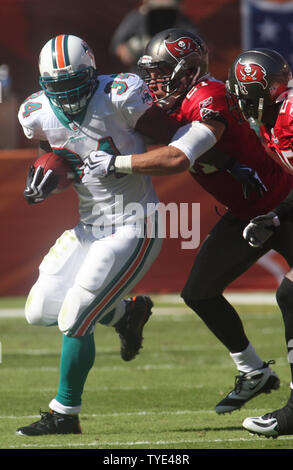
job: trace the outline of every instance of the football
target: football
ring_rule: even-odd
[[[44,175],[50,168],[58,177],[58,185],[56,189],[59,190],[65,189],[67,187],[72,183],[75,177],[74,172],[69,164],[64,158],[52,152],[46,153],[40,156],[34,163],[34,167],[36,168],[40,166],[44,169]]]

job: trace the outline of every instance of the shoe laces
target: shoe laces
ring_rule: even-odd
[[[241,373],[240,374],[235,376],[235,382],[234,389],[235,393],[240,393],[244,382],[247,380],[247,376],[252,372],[254,371],[249,371],[251,372]],[[274,364],[275,364],[275,360],[269,360],[268,362],[264,362],[262,368],[260,369],[263,369],[269,367],[269,365]],[[257,370],[259,369],[254,369]]]
[[[47,423],[50,419],[52,415],[51,413],[46,411],[46,412],[40,409],[39,413],[40,413],[41,418],[40,420],[35,422],[36,423],[32,423],[32,426],[43,426],[47,424]]]
[[[52,413],[49,411],[50,412],[46,411],[42,411],[40,408],[40,411],[41,421],[45,421],[44,422],[51,418],[52,417]]]

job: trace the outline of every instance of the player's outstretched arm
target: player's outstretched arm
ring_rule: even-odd
[[[179,173],[191,168],[196,160],[208,150],[213,147],[222,134],[225,125],[219,122],[215,122],[215,126],[208,125],[195,121],[178,129],[168,146],[159,147],[141,154],[123,155],[114,156],[102,151],[92,151],[85,161],[85,175],[91,172],[92,176],[101,177],[105,177],[111,174],[138,173],[146,175],[166,175]]]

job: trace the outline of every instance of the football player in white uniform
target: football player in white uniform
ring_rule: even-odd
[[[43,413],[40,420],[17,430],[17,434],[28,435],[81,433],[78,415],[81,409],[81,398],[86,379],[95,359],[94,331],[96,323],[114,327],[121,338],[121,357],[127,361],[133,359],[141,348],[143,328],[151,313],[152,302],[149,297],[141,296],[123,300],[125,296],[143,276],[150,267],[160,251],[161,241],[153,229],[156,223],[155,211],[148,211],[158,202],[150,177],[134,174],[121,177],[98,178],[83,174],[83,161],[96,149],[122,154],[139,153],[144,151],[144,142],[138,129],[153,138],[162,137],[162,142],[168,142],[174,132],[170,126],[154,125],[156,116],[161,114],[157,107],[152,106],[152,99],[144,82],[136,74],[98,75],[93,54],[86,42],[76,36],[61,34],[47,42],[42,49],[39,62],[41,91],[30,96],[20,107],[19,119],[26,137],[40,141],[40,154],[52,151],[64,157],[73,167],[76,177],[75,187],[79,200],[80,223],[74,228],[64,232],[43,260],[39,268],[39,277],[29,293],[25,308],[26,320],[31,324],[48,326],[57,324],[63,335],[59,387],[56,395],[49,404],[50,411]],[[24,196],[29,203],[37,203],[44,200],[56,186],[56,179],[32,168],[28,174]]]

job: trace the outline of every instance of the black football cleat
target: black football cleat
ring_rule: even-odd
[[[79,421],[78,415],[67,415],[58,413],[52,410],[48,412],[44,412],[40,411],[41,419],[27,426],[22,427],[17,429],[16,433],[20,435],[31,436],[35,436],[53,434],[81,434],[81,429]]]
[[[260,436],[271,437],[276,438],[281,435],[293,435],[293,403],[289,403],[282,408],[277,410],[258,417],[250,417],[246,418],[243,422],[243,427],[247,430],[252,434],[256,434]]]
[[[279,389],[280,381],[276,373],[268,366],[275,361],[269,361],[268,363],[264,363],[262,368],[245,373],[240,373],[240,375],[236,376],[235,387],[227,396],[216,405],[215,411],[219,414],[230,413],[236,410],[238,410],[250,400],[262,393],[269,393],[273,390]]]
[[[121,347],[120,352],[121,356],[124,361],[129,361],[135,358],[142,346],[143,337],[142,335],[144,326],[148,320],[151,314],[151,308],[153,307],[153,303],[149,297],[145,296],[136,296],[126,300],[126,308],[124,316],[122,317],[114,327],[120,338]]]

